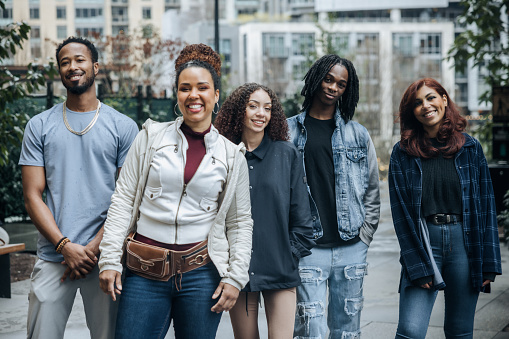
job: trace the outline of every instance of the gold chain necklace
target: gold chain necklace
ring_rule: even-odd
[[[101,103],[98,99],[98,104],[95,115],[94,116],[91,122],[80,132],[74,131],[69,124],[67,119],[66,110],[66,100],[63,104],[63,117],[64,123],[67,129],[72,133],[81,136],[85,134],[93,127],[97,120],[99,115],[99,111],[101,106]]]

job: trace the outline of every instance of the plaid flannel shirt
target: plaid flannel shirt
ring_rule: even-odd
[[[492,273],[501,274],[501,262],[495,204],[493,189],[487,163],[480,144],[477,140],[465,133],[465,143],[455,156],[454,162],[460,179],[463,211],[463,231],[470,267],[471,283],[474,288],[480,292],[483,281],[483,273]],[[420,278],[433,275],[430,259],[425,250],[419,230],[418,223],[421,211],[422,187],[422,172],[421,159],[407,154],[398,142],[393,149],[390,161],[389,174],[389,189],[393,222],[400,246],[400,261],[410,280],[414,281]]]

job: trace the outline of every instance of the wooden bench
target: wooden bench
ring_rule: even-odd
[[[9,254],[15,252],[22,251],[26,248],[24,243],[20,243],[18,244],[9,244],[0,246],[0,298],[11,298],[11,285],[10,278],[11,280],[10,262],[10,258]]]

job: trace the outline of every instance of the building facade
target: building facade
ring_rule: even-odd
[[[355,119],[364,124],[375,138],[390,146],[399,134],[398,125],[394,123],[402,93],[411,82],[422,77],[433,77],[443,83],[464,114],[474,118],[492,108],[478,103],[479,94],[485,89],[484,78],[488,75],[483,67],[470,67],[464,70],[454,70],[453,61],[446,58],[455,36],[465,29],[456,19],[462,11],[458,0],[365,0],[354,2],[331,0],[218,0],[220,29],[220,51],[223,56],[223,74],[227,76],[227,90],[245,82],[260,82],[272,88],[283,98],[297,96],[303,84],[302,78],[313,61],[323,54],[333,52],[352,60],[357,69],[361,87],[360,100]],[[0,25],[23,20],[32,26],[30,37],[23,51],[3,63],[9,65],[25,65],[33,61],[45,63],[49,58],[54,58],[56,43],[71,35],[99,37],[99,41],[108,36],[142,34],[147,26],[160,33],[164,39],[181,39],[187,43],[204,43],[214,46],[214,0],[4,0],[6,9],[0,12]],[[106,51],[100,55],[103,64],[115,58],[115,53]]]

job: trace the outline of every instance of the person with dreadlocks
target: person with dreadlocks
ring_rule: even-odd
[[[304,77],[304,86],[300,94],[305,97],[301,113],[288,119],[291,140],[303,155],[305,172],[307,180],[314,235],[317,246],[312,249],[312,254],[299,260],[299,268],[302,284],[297,289],[297,307],[294,336],[300,338],[325,337],[328,325],[331,338],[359,337],[360,333],[360,313],[363,302],[363,279],[367,271],[366,258],[368,247],[378,226],[380,206],[379,181],[377,159],[373,143],[365,127],[352,120],[359,97],[359,82],[354,65],[348,60],[332,54],[324,56],[315,62]],[[325,306],[328,293],[327,313]]]

